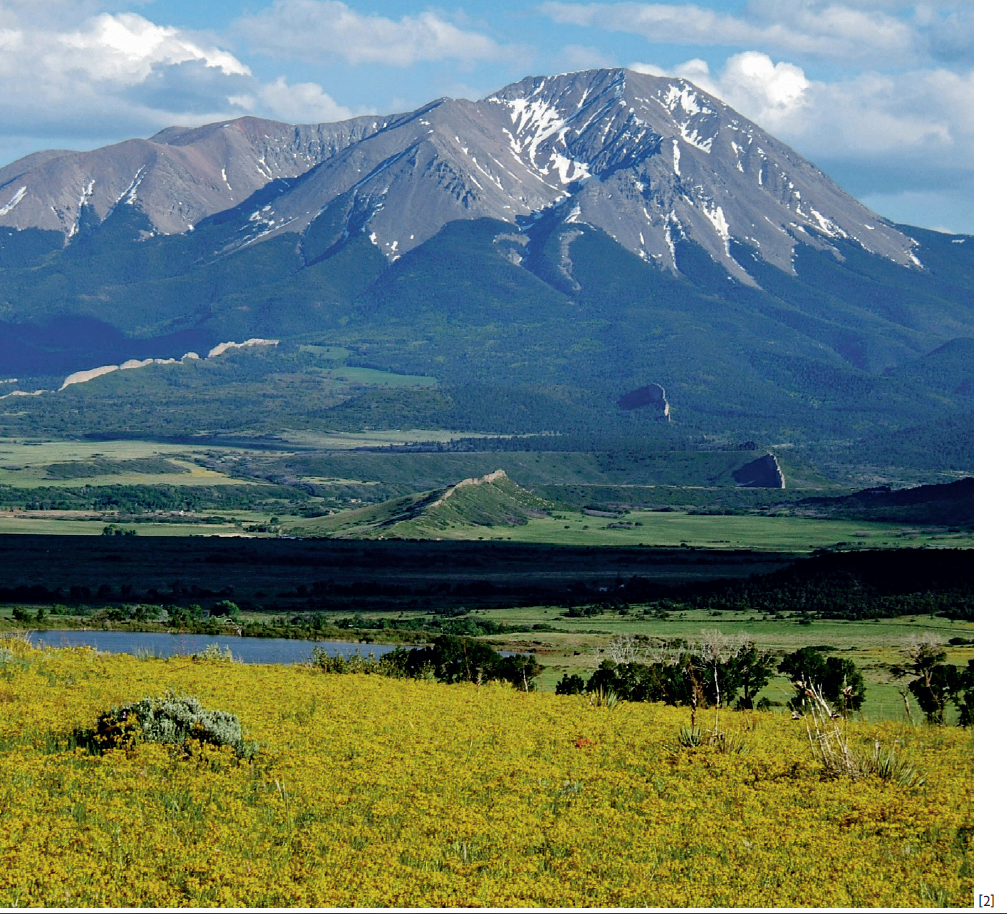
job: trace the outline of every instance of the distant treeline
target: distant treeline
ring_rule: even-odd
[[[259,485],[187,486],[121,485],[85,485],[78,487],[41,486],[28,489],[0,485],[0,510],[86,510],[132,514],[163,512],[197,512],[245,509],[273,502],[278,505],[308,501],[307,494],[291,487]]]
[[[701,583],[677,588],[667,601],[669,605],[684,605],[697,608],[794,614],[827,618],[860,619],[883,618],[917,614],[933,614],[956,620],[974,621],[974,594],[973,549],[909,549],[905,550],[877,550],[818,554],[770,574],[754,575],[743,581]]]
[[[867,489],[842,498],[804,498],[797,506],[821,510],[832,518],[957,526],[972,526],[974,522],[974,479],[970,477],[947,484],[917,486],[912,488],[892,490],[888,485]]]

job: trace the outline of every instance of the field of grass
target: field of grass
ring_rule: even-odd
[[[706,907],[944,907],[972,905],[973,757],[971,731],[897,724],[849,724],[846,737],[857,752],[871,752],[876,741],[914,771],[913,786],[875,776],[830,781],[810,753],[803,723],[768,714],[724,712],[719,723],[729,734],[723,743],[687,748],[678,740],[689,710],[639,704],[593,707],[583,698],[527,693],[496,685],[453,685],[361,675],[327,675],[302,667],[257,667],[182,659],[144,660],[87,651],[39,651],[8,641],[0,658],[0,802],[6,826],[0,835],[0,903],[36,906]],[[169,689],[199,697],[204,707],[233,712],[262,751],[252,762],[237,762],[229,750],[196,749],[192,755],[146,743],[93,756],[72,747],[71,734],[113,706]],[[714,728],[713,712],[700,712],[700,727]]]
[[[435,539],[499,541],[577,546],[688,546],[707,549],[751,549],[776,552],[808,552],[821,547],[845,546],[870,548],[939,546],[972,548],[975,534],[892,524],[785,517],[697,515],[673,512],[632,512],[616,520],[573,512],[561,512],[548,518],[531,518],[525,525],[481,527],[463,523],[437,530]],[[266,535],[247,532],[247,526],[265,524],[272,515],[279,514],[279,531],[301,535],[354,535],[356,514],[374,520],[368,508],[311,521],[279,512],[274,508],[261,511],[225,511],[227,517],[236,519],[236,524],[176,523],[160,517],[156,523],[125,524],[142,536],[216,535]],[[19,511],[0,513],[0,533],[100,534],[112,518],[91,512]],[[79,486],[81,482],[64,481],[60,485]],[[150,478],[138,481],[150,484]]]
[[[33,534],[58,536],[73,535],[87,535],[100,536],[109,524],[109,518],[98,517],[90,512],[0,512],[0,534]],[[247,533],[241,521],[234,523],[217,524],[211,523],[172,523],[168,522],[123,524],[121,529],[133,531],[139,536],[183,537],[188,536],[256,536],[260,534]]]
[[[448,528],[440,533],[445,539],[456,538],[499,539],[519,542],[576,545],[685,545],[703,548],[746,548],[779,551],[809,552],[816,548],[838,545],[881,547],[941,546],[969,547],[973,545],[973,531],[954,533],[938,528],[924,528],[876,522],[827,520],[793,517],[694,515],[683,512],[630,512],[617,518],[596,516],[570,511],[557,511],[547,518],[531,518],[523,526],[476,528],[470,525]]]
[[[233,484],[234,480],[228,475],[200,465],[194,458],[202,450],[187,446],[138,441],[38,441],[14,439],[0,439],[0,485],[26,489],[41,486],[72,487],[84,485],[131,485],[198,486]],[[156,473],[130,469],[130,463],[142,467],[144,462],[156,462],[164,464]],[[124,468],[117,471],[94,471],[103,463]]]

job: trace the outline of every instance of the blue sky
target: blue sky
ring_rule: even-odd
[[[249,114],[294,122],[336,120],[357,114],[403,112],[440,96],[479,98],[523,76],[616,65],[685,77],[717,95],[806,156],[874,210],[896,221],[953,231],[973,231],[973,3],[956,0],[702,0],[691,3],[581,2],[577,0],[480,0],[431,5],[391,0],[134,0],[0,0],[0,164],[44,148],[85,149],[155,132],[170,124],[197,124]]]

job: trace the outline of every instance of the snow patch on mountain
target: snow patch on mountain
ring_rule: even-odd
[[[27,186],[22,186],[4,206],[0,208],[0,216],[6,215],[14,209],[25,197],[27,190]]]
[[[94,191],[95,179],[91,178],[88,184],[83,187],[81,193],[77,206],[77,211],[76,216],[68,233],[68,238],[72,238],[79,230],[80,219],[83,208],[89,201]]]

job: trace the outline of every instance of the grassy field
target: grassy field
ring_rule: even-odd
[[[972,547],[973,532],[952,533],[940,528],[924,528],[893,524],[789,517],[694,515],[683,512],[630,512],[617,518],[595,516],[578,512],[558,511],[546,518],[531,518],[523,526],[474,528],[468,525],[443,531],[444,538],[471,538],[574,545],[685,545],[706,548],[742,548],[805,552],[821,547],[838,545],[879,547],[938,546]]]
[[[0,534],[33,534],[59,536],[70,535],[87,535],[100,536],[109,524],[110,518],[97,516],[90,512],[0,512]],[[266,535],[246,532],[244,523],[174,523],[168,522],[125,524],[122,529],[133,531],[139,536],[151,537],[226,536],[248,536],[253,537]],[[254,516],[245,515],[250,524]],[[262,517],[255,514],[254,519],[258,520]]]
[[[496,685],[453,685],[361,675],[326,675],[310,669],[102,656],[88,650],[42,652],[8,641],[0,661],[5,712],[0,723],[0,798],[6,827],[0,832],[0,902],[13,906],[524,907],[955,907],[972,905],[973,755],[971,731],[850,722],[845,736],[853,752],[869,756],[876,741],[912,775],[905,785],[877,775],[830,780],[810,752],[804,724],[766,713],[721,713],[724,740],[690,749],[678,740],[689,710],[639,704],[593,707],[585,699],[523,692]],[[169,690],[196,696],[205,707],[233,713],[262,751],[250,762],[238,762],[230,751],[192,746],[192,754],[147,742],[95,756],[73,746],[72,733],[116,705]],[[699,712],[701,728],[718,727],[712,712]]]
[[[236,482],[229,475],[201,466],[194,458],[203,450],[190,446],[138,441],[85,442],[73,441],[41,441],[2,439],[0,443],[0,485],[26,489],[40,486],[73,487],[83,485],[141,485],[186,486],[225,485]],[[130,463],[149,461],[153,458],[161,458],[177,468],[177,472],[166,472],[167,467],[158,472],[148,473],[125,470],[116,472],[95,472],[94,468],[99,461],[128,467]],[[73,475],[76,467],[80,475]]]

